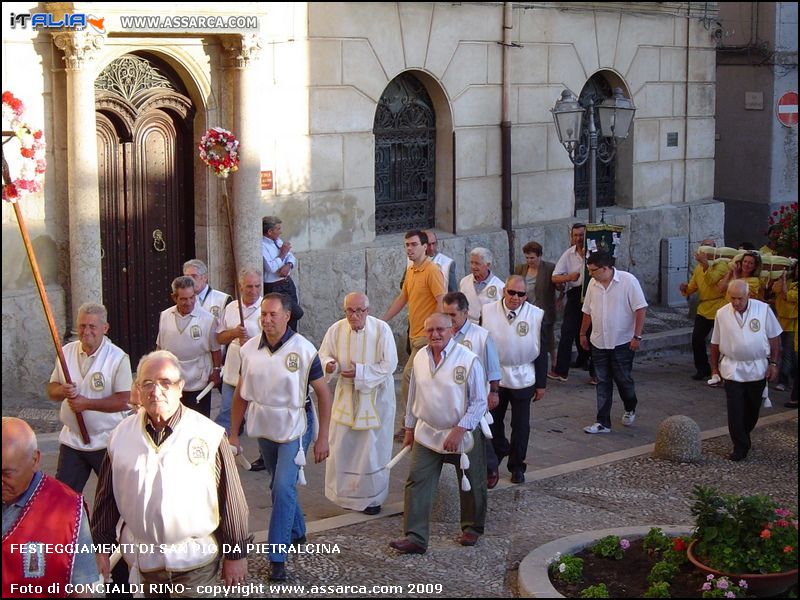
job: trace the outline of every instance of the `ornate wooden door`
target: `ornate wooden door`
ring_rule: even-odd
[[[182,262],[194,256],[194,219],[192,167],[194,152],[192,140],[192,106],[178,79],[167,66],[152,58],[136,55],[127,55],[113,61],[95,81],[101,221],[103,299],[109,313],[110,338],[130,354],[133,368],[144,353],[154,349],[158,328],[159,313],[170,305],[170,285],[173,278],[181,274]]]

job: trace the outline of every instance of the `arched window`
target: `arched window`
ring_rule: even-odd
[[[432,227],[435,219],[435,158],[436,122],[432,102],[423,84],[411,73],[403,73],[391,81],[382,95],[377,107],[373,130],[375,137],[375,222],[376,234],[390,233]]]
[[[596,159],[597,195],[597,207],[604,207],[615,206],[615,194],[616,158],[609,163],[605,163],[600,160],[600,151]],[[600,121],[598,107],[605,99],[613,96],[611,85],[602,74],[598,73],[592,76],[581,91],[579,101],[582,106],[587,107],[591,98],[594,102],[595,122],[599,128]],[[575,210],[588,208],[589,186],[589,166],[588,161],[581,166],[575,167],[574,174],[575,198]],[[585,148],[589,148],[589,128],[588,119],[584,117],[580,144]],[[603,138],[599,138],[599,142],[603,144]]]

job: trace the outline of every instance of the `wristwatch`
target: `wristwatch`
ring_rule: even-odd
[[[638,335],[634,335],[633,338],[634,339],[640,341],[643,339],[642,336]]]

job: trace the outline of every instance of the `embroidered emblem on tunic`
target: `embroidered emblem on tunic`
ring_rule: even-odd
[[[45,563],[44,544],[39,542],[28,542],[23,550],[23,574],[25,578],[42,578],[45,574]]]
[[[90,382],[91,387],[93,391],[100,391],[104,390],[105,386],[104,377],[101,372],[96,372],[91,375]]]
[[[517,325],[516,331],[519,336],[525,336],[527,335],[529,331],[529,327],[528,323],[524,321],[520,321]]]
[[[196,340],[200,339],[201,335],[201,329],[199,325],[192,325],[190,332],[192,339]]]
[[[286,359],[286,365],[287,369],[291,372],[296,372],[299,368],[300,357],[297,353],[291,352]]]
[[[487,290],[487,296],[492,299],[495,299],[497,296],[497,290],[496,286],[490,286]]]
[[[216,317],[219,318],[220,314],[220,307],[215,305],[210,308],[210,312]]]
[[[472,345],[470,341],[466,339],[462,339],[460,343],[464,346],[470,350],[472,350]]]
[[[454,369],[453,376],[455,383],[461,385],[466,383],[466,368],[462,366],[459,366]]]
[[[208,462],[210,454],[207,442],[201,438],[193,438],[189,440],[188,451],[188,457],[190,462],[194,465],[199,465]]]
[[[749,323],[749,327],[752,332],[757,332],[759,331],[761,327],[760,322],[757,318],[752,318]]]

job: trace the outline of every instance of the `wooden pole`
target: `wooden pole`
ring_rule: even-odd
[[[12,202],[24,245],[31,267],[36,285],[44,310],[47,322],[61,368],[64,375],[65,383],[70,385],[73,383],[71,379],[63,351],[61,342],[41,275],[21,210],[18,202]],[[82,414],[76,413],[77,422],[79,427],[82,440],[84,444],[89,444],[90,438]],[[3,155],[2,162],[2,174],[4,183],[10,183],[11,179],[7,162]]]
[[[231,255],[233,263],[235,276],[234,287],[234,297],[237,303],[241,326],[244,327],[244,322],[242,302],[239,296],[238,283],[238,271],[235,252],[234,241],[234,232],[232,214],[227,188],[227,177],[221,179],[223,191],[223,197],[225,202],[229,229],[229,236],[231,248]]]

